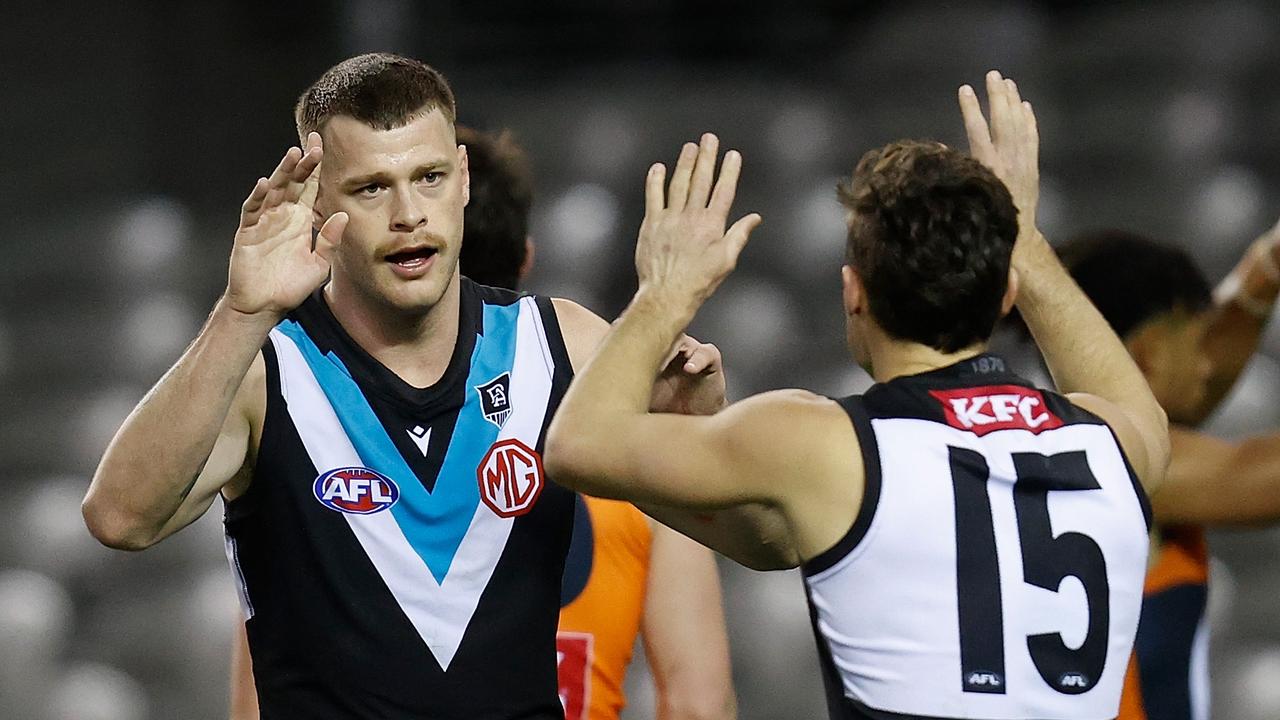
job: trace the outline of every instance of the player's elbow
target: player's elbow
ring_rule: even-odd
[[[82,516],[90,534],[99,542],[109,548],[127,551],[139,551],[150,547],[157,542],[156,533],[142,523],[99,498],[91,491],[81,504]]]

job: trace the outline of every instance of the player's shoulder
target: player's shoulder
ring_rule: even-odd
[[[796,389],[781,389],[754,395],[733,404],[715,416],[745,452],[758,453],[780,458],[802,456],[815,460],[832,448],[840,448],[840,454],[844,455],[848,446],[856,447],[857,439],[848,413],[838,401],[806,390]]]
[[[547,300],[553,309],[558,328],[573,366],[578,369],[585,364],[609,330],[609,323],[592,311],[578,303],[564,298],[553,297]]]
[[[549,301],[554,309],[562,331],[567,336],[584,334],[601,337],[606,333],[609,326],[608,322],[586,307],[572,300],[553,296]]]

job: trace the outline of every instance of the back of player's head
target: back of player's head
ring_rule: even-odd
[[[403,126],[431,110],[439,109],[451,124],[456,118],[455,98],[443,74],[420,61],[389,53],[370,53],[349,58],[330,68],[300,96],[295,109],[295,119],[299,135],[304,140],[311,131],[319,132],[329,118],[340,115],[349,116],[376,129],[388,130]]]
[[[849,181],[838,186],[839,198],[850,213],[845,259],[862,280],[872,317],[889,336],[930,346],[944,352],[953,352],[989,338],[1000,314],[1007,283],[1012,250],[1018,231],[1017,212],[1007,188],[990,170],[966,155],[935,142],[899,141],[864,154]]]
[[[527,258],[529,214],[533,199],[532,176],[525,154],[507,131],[497,134],[484,133],[465,127],[458,127],[458,142],[466,146],[470,179],[470,200],[465,209],[463,242],[460,259],[462,273],[476,282],[487,285],[516,289]]]
[[[1140,235],[1118,230],[1105,230],[1073,238],[1058,249],[1059,255],[1073,277],[1119,336],[1124,337],[1148,321],[1178,310],[1194,313],[1207,308],[1211,302],[1211,290],[1208,282],[1187,253]]]

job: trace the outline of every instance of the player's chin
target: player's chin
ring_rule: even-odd
[[[426,311],[433,307],[441,300],[449,284],[449,276],[439,273],[430,273],[419,278],[411,279],[393,278],[383,283],[383,295],[388,302],[398,310],[412,312]]]

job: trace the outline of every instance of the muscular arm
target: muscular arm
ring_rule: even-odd
[[[715,560],[711,552],[677,533],[660,525],[654,527],[650,562],[641,632],[647,659],[657,688],[657,720],[727,720],[736,717],[736,699],[733,692],[728,643],[721,600],[721,591]]]
[[[270,327],[242,315],[220,301],[203,330],[185,354],[135,408],[111,442],[93,478],[81,510],[91,533],[102,543],[115,548],[133,550],[145,549],[200,517],[223,487],[241,474],[248,457],[251,429],[250,415],[264,404],[261,359],[255,359]]]
[[[1196,424],[1206,419],[1218,406],[1229,391],[1255,352],[1280,290],[1280,274],[1276,259],[1280,251],[1280,225],[1276,225],[1255,241],[1233,270],[1219,285],[1214,294],[1214,306],[1204,338],[1203,349],[1211,367],[1203,401],[1187,421]]]
[[[1038,131],[1030,104],[1022,101],[1013,82],[992,71],[986,78],[991,122],[989,127],[973,91],[968,85],[960,89],[959,101],[973,156],[988,166],[1008,187],[1019,212],[1019,234],[1013,254],[1013,266],[1020,281],[1017,304],[1059,389],[1109,422],[1145,487],[1152,492],[1163,479],[1170,455],[1166,415],[1121,341],[1063,267],[1050,246],[1034,225],[1039,186],[1038,163]]]
[[[1155,518],[1162,524],[1184,523],[1213,526],[1249,526],[1280,521],[1280,434],[1260,436],[1237,442],[1230,442],[1176,426],[1171,429],[1173,454],[1166,482],[1151,498]]]
[[[227,288],[200,334],[175,365],[132,412],[113,439],[99,465],[81,508],[91,534],[109,547],[134,550],[146,548],[189,524],[206,510],[220,490],[234,481],[239,487],[228,489],[232,495],[247,484],[254,429],[259,428],[265,402],[262,361],[255,359],[271,328],[329,276],[329,253],[341,237],[348,217],[340,212],[328,218],[313,241],[313,213],[322,151],[319,134],[310,134],[307,151],[290,147],[269,178],[260,178],[243,205],[230,259]]]
[[[855,458],[857,442],[847,417],[835,403],[798,391],[768,393],[739,402],[710,417],[695,417],[648,413],[648,404],[655,378],[672,343],[731,269],[759,217],[750,215],[725,229],[742,159],[735,152],[727,154],[713,193],[712,186],[718,143],[713,135],[704,135],[701,147],[690,144],[683,149],[666,193],[663,167],[655,164],[646,179],[646,214],[636,252],[640,289],[568,391],[551,426],[546,445],[547,469],[557,481],[583,493],[694,511],[761,505],[786,519],[790,558],[797,562],[825,550],[847,530],[857,509],[833,500],[861,496],[862,468]],[[776,562],[776,548],[766,557],[733,556],[748,567]],[[760,538],[755,547],[766,547],[771,538]]]

